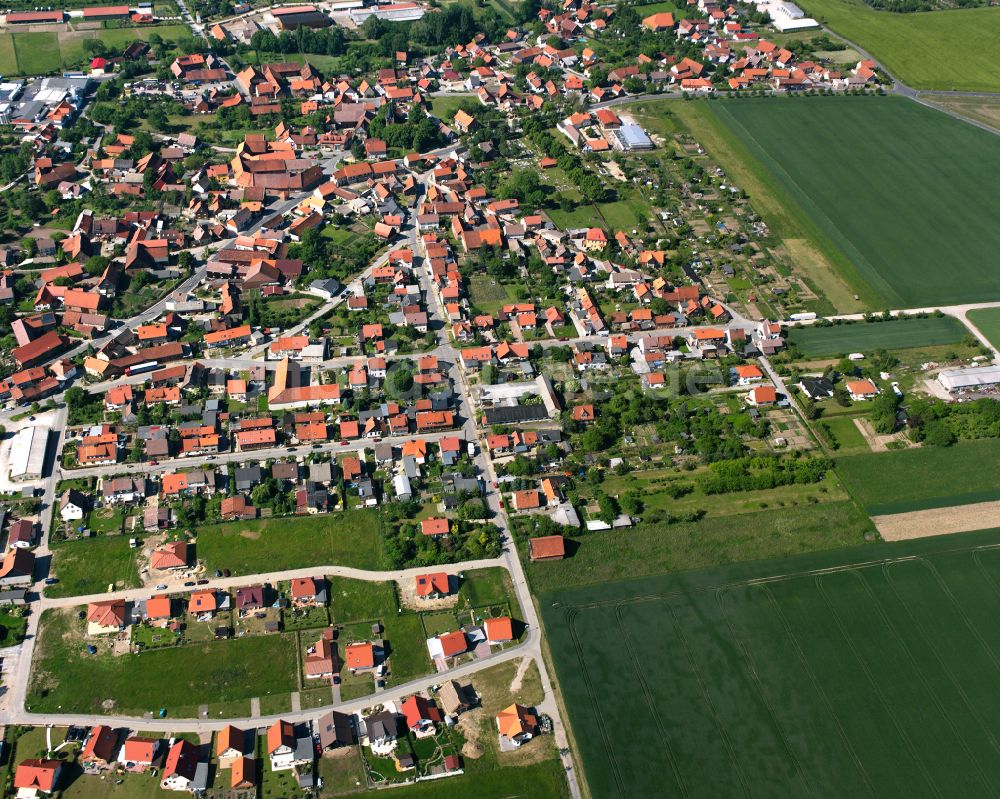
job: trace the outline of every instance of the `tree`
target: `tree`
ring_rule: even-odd
[[[100,255],[90,256],[84,264],[84,270],[88,275],[96,277],[102,275],[110,262],[109,258]]]
[[[408,369],[402,368],[398,368],[392,372],[390,380],[393,390],[397,396],[403,396],[409,393],[412,389],[414,384],[413,375]]]
[[[634,492],[630,492],[621,498],[620,505],[625,512],[631,516],[636,516],[640,515],[643,509],[644,505],[638,493]]]
[[[597,497],[599,509],[598,519],[610,525],[616,519],[620,512],[619,504],[615,498],[601,492]]]
[[[934,420],[923,427],[923,438],[924,442],[933,446],[945,447],[954,444],[957,439],[955,435],[945,422],[938,420]]]

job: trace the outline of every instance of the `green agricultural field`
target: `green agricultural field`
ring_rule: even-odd
[[[703,519],[697,522],[668,524],[643,523],[633,528],[578,536],[567,540],[567,560],[525,564],[533,591],[539,594],[595,583],[603,583],[675,571],[707,568],[720,565],[854,546],[874,537],[874,529],[869,519],[852,501],[841,501]],[[526,542],[521,542],[522,552],[528,548]]]
[[[808,0],[801,5],[807,14],[827,24],[830,28],[870,52],[904,83],[919,89],[1000,92],[1000,72],[991,54],[1000,35],[1000,8],[983,8],[900,14],[874,10],[859,0]],[[940,52],[948,52],[948,58],[935,57]]]
[[[382,550],[376,513],[362,511],[348,511],[343,513],[267,519],[201,526],[197,532],[196,553],[209,570],[229,568],[234,575],[253,574],[318,565],[340,565],[373,570],[382,567]]]
[[[568,717],[592,797],[868,796],[933,797],[991,795],[1000,775],[1000,696],[995,689],[1000,653],[1000,581],[1000,531],[992,531],[799,557],[714,570],[601,585],[546,595],[539,602]]]
[[[106,648],[108,643],[102,641],[98,655],[86,655],[82,622],[74,609],[59,611],[47,611],[42,619],[27,701],[31,710],[39,712],[96,713],[110,700],[115,713],[135,715],[162,707],[175,716],[196,716],[198,704],[216,705],[215,717],[232,707],[233,715],[245,715],[251,697],[296,691],[295,639],[292,635],[256,636],[149,651],[136,655],[113,656]]]
[[[1000,472],[1000,440],[985,439],[960,443],[946,448],[926,447],[883,453],[874,453],[838,459],[836,469],[843,483],[870,515],[880,515],[1000,500],[1000,486],[996,477]]]
[[[751,155],[760,161],[819,231],[852,265],[857,274],[843,276],[851,283],[859,277],[891,308],[921,307],[1000,298],[1000,228],[980,225],[982,209],[989,206],[994,187],[1000,179],[1000,138],[904,98],[819,97],[793,99],[756,99],[703,105],[743,141]]]
[[[970,322],[992,343],[994,347],[1000,347],[1000,308],[991,308],[989,309],[981,309],[969,311],[967,315]]]
[[[788,338],[789,344],[797,349],[807,358],[846,355],[853,352],[870,352],[881,349],[889,350],[957,343],[970,334],[963,324],[953,316],[895,319],[889,321],[868,323],[856,323],[833,326],[790,328]]]

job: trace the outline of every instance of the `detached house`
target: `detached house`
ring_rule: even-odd
[[[161,789],[195,793],[204,791],[207,787],[208,775],[208,763],[200,760],[199,748],[187,740],[178,740],[171,747],[167,756],[160,784]]]
[[[524,706],[515,703],[498,713],[496,719],[502,748],[506,744],[517,748],[533,737],[537,733],[538,723],[537,716]]]

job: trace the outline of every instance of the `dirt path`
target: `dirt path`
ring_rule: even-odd
[[[940,535],[974,531],[1000,526],[1000,501],[991,501],[960,506],[956,506],[872,517],[879,532],[885,541],[896,541]]]
[[[515,694],[520,691],[523,679],[532,662],[530,658],[525,657],[521,659],[516,672],[510,684],[510,693]]]

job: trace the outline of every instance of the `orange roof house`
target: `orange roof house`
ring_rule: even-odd
[[[511,617],[500,617],[487,619],[484,624],[487,640],[491,643],[500,643],[510,641],[514,639],[513,624]]]
[[[53,793],[58,782],[62,767],[62,761],[56,760],[27,759],[21,762],[17,767],[14,777],[14,787],[28,791],[32,790],[44,793]]]
[[[189,600],[188,611],[193,614],[208,613],[215,612],[218,608],[218,604],[216,596],[214,592],[210,590],[194,591]]]
[[[345,648],[345,656],[347,668],[352,672],[357,670],[374,668],[375,664],[375,654],[373,644],[369,642],[348,644]]]
[[[534,538],[530,539],[529,544],[530,559],[532,562],[552,560],[560,560],[564,558],[566,554],[565,541],[564,537],[560,535],[554,535]]]
[[[537,728],[538,722],[537,717],[525,707],[515,703],[498,713],[496,719],[499,734],[517,745],[533,737]]]
[[[432,517],[421,521],[421,530],[423,535],[436,536],[448,535],[450,531],[449,520],[443,517]]]
[[[416,592],[419,597],[444,596],[451,593],[448,575],[444,572],[434,572],[436,573],[421,574],[416,576],[415,581]]]

